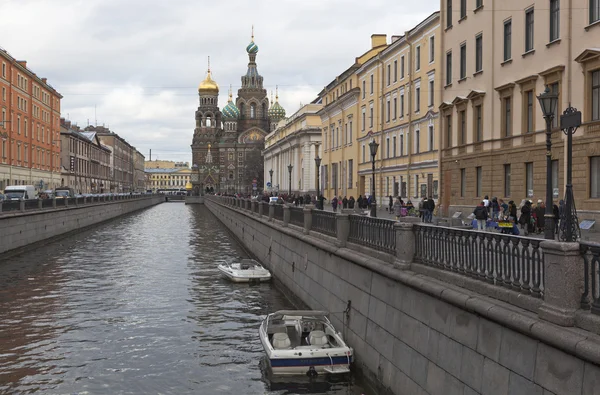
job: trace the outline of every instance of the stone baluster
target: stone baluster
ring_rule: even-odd
[[[20,202],[20,211],[23,212],[25,211],[25,200],[21,199]]]
[[[274,203],[269,203],[269,221],[271,222],[273,221],[275,208]]]
[[[395,267],[399,269],[409,269],[415,255],[415,243],[416,241],[413,223],[396,222],[394,226],[396,241],[396,258],[394,264]]]
[[[580,252],[579,243],[568,243],[548,240],[540,243],[544,256],[544,302],[538,310],[539,317],[561,326],[574,326],[576,311],[580,308],[584,277],[584,261]]]
[[[307,235],[309,234],[312,226],[312,210],[313,210],[315,206],[311,204],[306,204],[308,205],[305,205],[303,210],[304,218],[304,226],[303,233]]]
[[[288,205],[284,205],[283,208],[283,227],[288,227],[288,225],[290,221],[290,206]]]
[[[2,213],[2,204],[3,204],[1,200],[0,202],[0,213]]]
[[[43,205],[43,199],[38,199],[38,209],[42,209]]]
[[[52,200],[52,207],[55,208],[57,207],[57,204],[56,197],[53,197]]]
[[[68,197],[64,197],[66,198],[63,198],[64,202],[64,206],[67,207],[68,207]]]
[[[336,229],[337,239],[335,243],[338,247],[345,247],[347,243],[350,231],[350,223],[348,214],[336,214]]]
[[[258,216],[261,217],[264,215],[264,210],[265,202],[261,201],[262,202],[258,202]]]
[[[256,209],[258,202],[256,201],[252,201],[251,204],[251,210],[253,214],[256,213]]]

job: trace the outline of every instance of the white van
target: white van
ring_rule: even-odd
[[[14,186],[7,186],[4,191],[6,201],[7,200],[31,200],[36,199],[36,194],[35,189],[33,185],[18,185]]]

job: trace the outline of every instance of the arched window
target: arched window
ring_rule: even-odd
[[[207,115],[206,120],[206,125],[207,127],[211,127],[212,125],[211,120],[211,116],[209,115]]]
[[[262,118],[265,119],[266,119],[267,115],[267,110],[266,105],[264,102],[262,105]]]
[[[253,102],[250,107],[250,116],[251,118],[255,118],[256,116],[256,106]]]
[[[239,109],[240,111],[241,118],[244,118],[245,116],[245,105],[244,103],[240,103]]]

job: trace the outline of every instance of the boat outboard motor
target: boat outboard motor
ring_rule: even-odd
[[[309,369],[306,374],[307,376],[312,378],[317,377],[318,374],[315,369],[314,366],[310,366]]]

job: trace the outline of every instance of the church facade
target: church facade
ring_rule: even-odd
[[[209,66],[205,80],[201,82],[198,89],[199,99],[199,106],[195,114],[195,128],[191,147],[192,153],[193,172],[197,172],[197,177],[192,177],[193,191],[202,192],[258,194],[264,184],[263,175],[264,162],[262,156],[266,136],[285,115],[285,111],[279,104],[277,99],[271,106],[263,85],[263,77],[258,73],[256,61],[258,48],[253,39],[246,48],[249,60],[246,74],[241,77],[242,84],[234,103],[230,89],[228,103],[221,110],[218,106],[219,85],[213,80]]]

